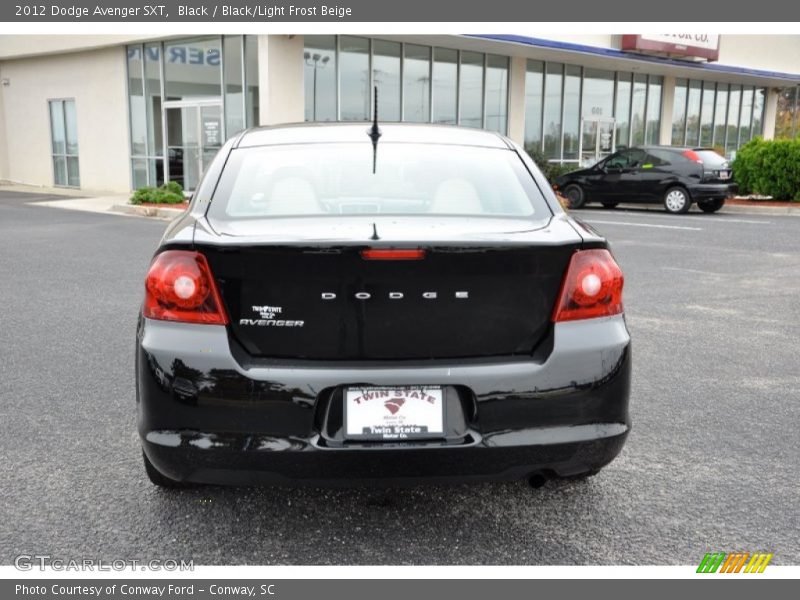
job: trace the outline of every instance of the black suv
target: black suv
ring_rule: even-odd
[[[567,198],[572,208],[579,208],[587,202],[600,202],[604,207],[613,208],[622,202],[663,203],[666,210],[671,213],[687,213],[694,201],[703,212],[713,213],[719,210],[736,189],[732,181],[733,174],[728,161],[711,149],[663,146],[644,146],[624,149],[609,156],[591,167],[566,174],[556,180],[554,188]]]

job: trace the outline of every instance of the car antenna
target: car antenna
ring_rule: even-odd
[[[373,151],[373,175],[376,171],[377,149],[378,141],[382,134],[378,125],[378,87],[374,85],[374,101],[373,122],[368,134],[372,141]]]

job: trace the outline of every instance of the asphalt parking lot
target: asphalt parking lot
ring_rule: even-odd
[[[698,564],[706,551],[773,551],[773,564],[800,564],[800,541],[797,535],[797,494],[800,477],[800,217],[729,214],[672,216],[659,211],[588,209],[574,212],[607,235],[626,276],[626,311],[634,343],[632,410],[634,429],[621,456],[598,476],[584,482],[552,482],[537,491],[522,483],[422,487],[399,489],[209,488],[170,492],[154,488],[144,477],[135,429],[133,359],[135,323],[147,264],[166,223],[143,218],[89,213],[34,206],[39,197],[0,192],[0,420],[3,517],[0,521],[0,563],[9,565],[17,554],[46,554],[64,559],[192,558],[196,564]]]

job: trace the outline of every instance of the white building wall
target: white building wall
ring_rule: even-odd
[[[7,153],[7,169],[5,178],[13,182],[36,185],[53,186],[49,108],[48,99],[75,98],[81,189],[94,192],[108,191],[125,192],[130,189],[130,174],[128,116],[126,92],[125,47],[119,46],[91,51],[11,60],[0,63],[3,78],[8,80],[8,86],[0,86]]]

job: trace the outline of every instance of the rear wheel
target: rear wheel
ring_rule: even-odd
[[[602,204],[604,208],[609,209],[613,209],[617,207],[619,203],[617,202],[603,202]]]
[[[563,194],[569,202],[570,208],[575,209],[580,208],[585,202],[585,195],[583,190],[578,184],[569,184],[563,189]]]
[[[698,203],[699,208],[704,212],[709,213],[713,213],[719,211],[723,207],[725,203],[725,199],[716,199],[714,200],[706,201]]]
[[[664,205],[667,212],[674,214],[682,214],[688,212],[691,206],[691,199],[686,189],[679,187],[672,187],[667,190],[664,196]]]
[[[159,471],[154,466],[143,452],[142,454],[146,473],[149,479],[154,485],[165,488],[182,488],[189,487],[189,484],[169,478],[164,475]]]

